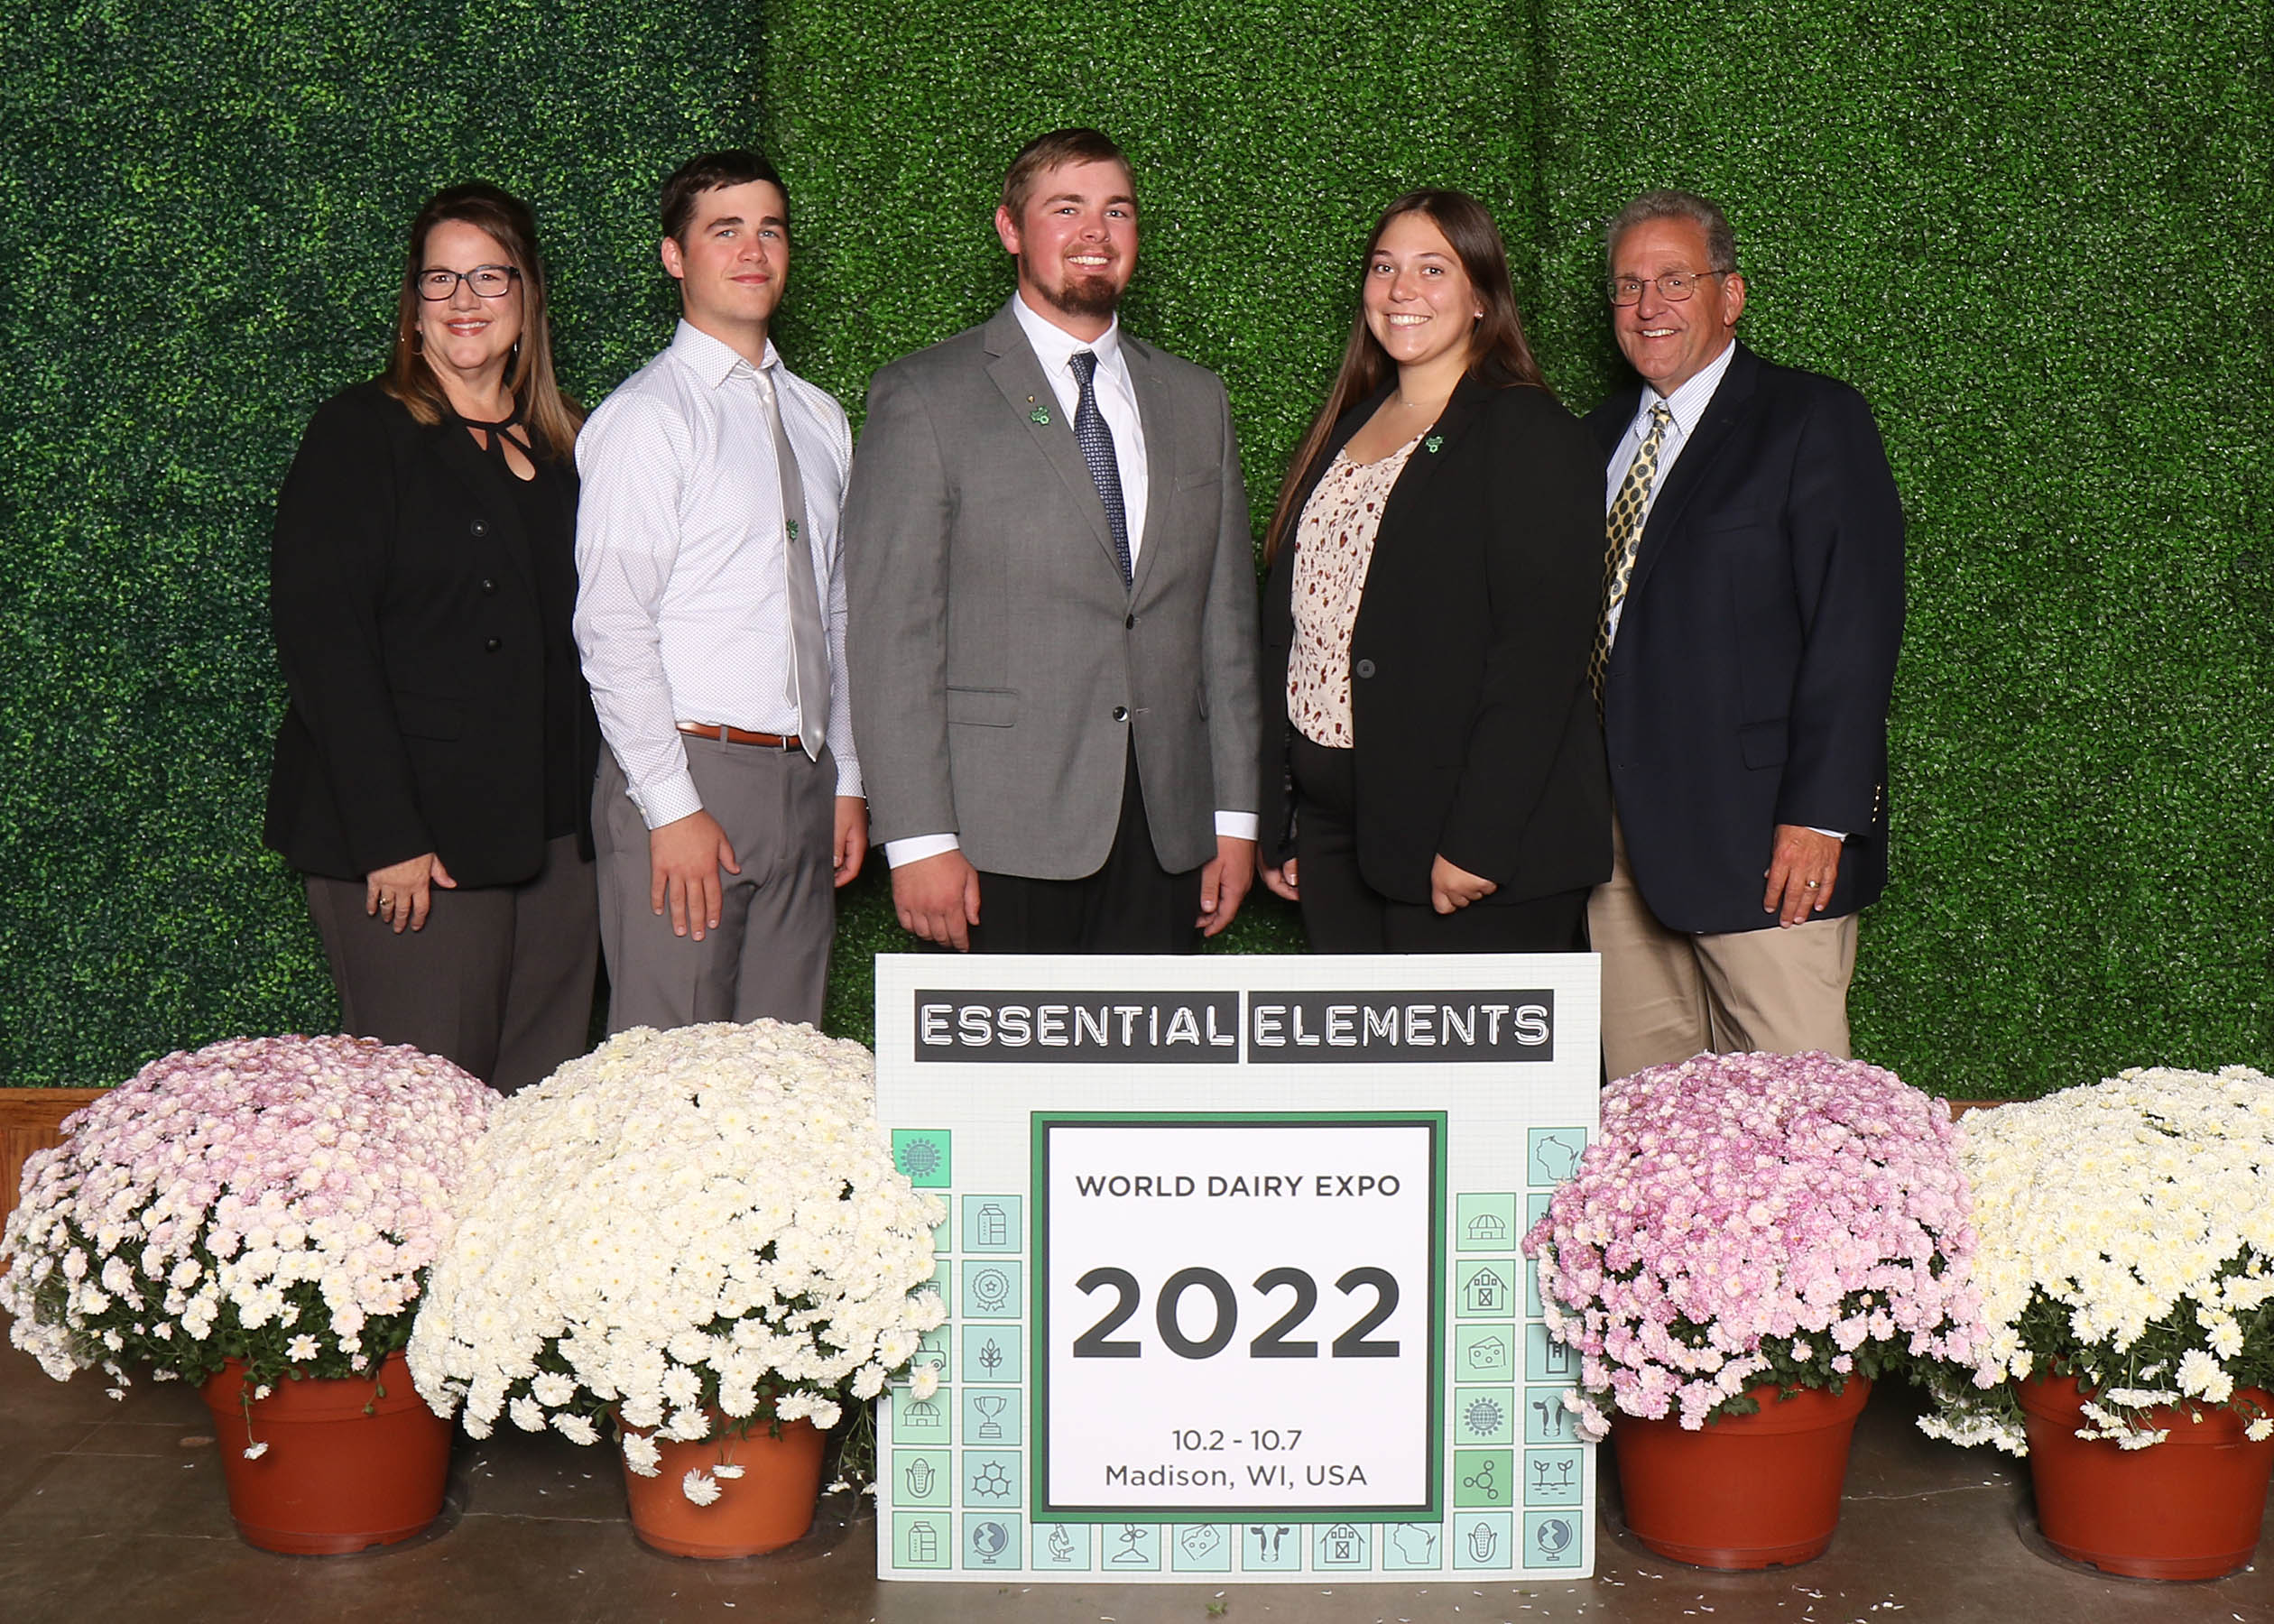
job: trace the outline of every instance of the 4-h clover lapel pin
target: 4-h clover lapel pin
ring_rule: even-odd
[[[1440,450],[1444,443],[1444,436],[1433,434],[1424,441],[1425,449],[1431,454],[1436,454]]]
[[[1028,401],[1036,408],[1030,414],[1030,420],[1039,426],[1049,426],[1051,420],[1050,414],[1046,409],[1035,404],[1036,397],[1031,395]]]

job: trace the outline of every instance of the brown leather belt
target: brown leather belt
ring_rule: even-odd
[[[716,739],[723,743],[791,752],[803,748],[799,735],[783,736],[772,734],[747,731],[722,724],[680,721],[676,724],[679,732],[687,734]]]

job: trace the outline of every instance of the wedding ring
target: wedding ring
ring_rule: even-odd
[[[1819,881],[1815,880],[1811,880],[1805,882],[1805,888],[1811,890],[1819,889],[1820,885]]]

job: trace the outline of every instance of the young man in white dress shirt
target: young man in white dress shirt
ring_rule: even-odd
[[[593,808],[604,948],[611,984],[610,1030],[754,1019],[819,1021],[835,923],[834,891],[858,873],[867,847],[866,810],[845,687],[846,599],[837,521],[852,444],[839,402],[783,365],[768,333],[786,285],[790,249],[786,194],[773,166],[755,152],[731,151],[698,156],[671,175],[662,189],[662,265],[680,285],[683,314],[671,344],[594,411],[580,437],[576,634],[605,743]]]

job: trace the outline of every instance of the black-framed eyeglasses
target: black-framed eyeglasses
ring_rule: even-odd
[[[522,272],[512,265],[493,264],[478,266],[464,272],[432,267],[419,272],[414,282],[421,299],[436,303],[452,299],[460,281],[465,281],[479,298],[490,299],[504,297]]]
[[[1606,286],[1610,304],[1622,307],[1633,305],[1639,302],[1646,288],[1655,285],[1662,298],[1672,302],[1685,301],[1693,296],[1697,282],[1704,277],[1730,275],[1732,272],[1716,270],[1696,272],[1672,272],[1655,278],[1613,278]]]

